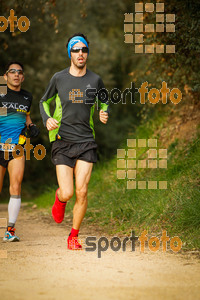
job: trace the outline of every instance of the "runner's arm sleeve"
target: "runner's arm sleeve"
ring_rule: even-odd
[[[97,101],[98,103],[98,107],[105,112],[107,112],[109,115],[109,104],[108,93],[101,78],[99,78],[98,83],[98,90],[97,95],[98,93],[101,89],[105,89],[105,93],[100,94],[101,96],[102,97],[98,97]]]
[[[46,127],[46,123],[47,119],[51,117],[50,110],[50,104],[52,100],[54,100],[57,93],[56,82],[56,73],[51,79],[48,86],[47,87],[46,91],[42,98],[41,98],[39,106],[40,106],[40,113],[42,117],[44,126]]]

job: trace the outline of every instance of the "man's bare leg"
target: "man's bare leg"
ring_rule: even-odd
[[[63,222],[66,204],[66,203],[73,195],[73,168],[70,167],[66,165],[56,165],[57,181],[58,179],[59,188],[56,192],[55,196],[55,200],[54,204],[52,208],[52,215],[55,222],[59,223]]]
[[[80,226],[86,212],[87,206],[87,195],[88,185],[91,175],[93,163],[89,163],[78,159],[74,168],[74,169],[68,166],[64,165],[57,165],[56,168],[57,177],[59,188],[56,193],[55,202],[52,208],[52,215],[54,219],[57,223],[61,223],[64,217],[66,203],[73,195],[73,170],[75,175],[76,193],[76,200],[73,211],[73,225],[72,229],[68,238],[68,249],[73,249],[73,250],[82,248],[78,241],[78,234]]]
[[[56,165],[56,171],[59,188],[58,193],[57,192],[59,200],[63,202],[67,202],[73,195],[73,168],[70,167],[66,165]]]
[[[93,163],[86,162],[81,160],[77,160],[74,170],[75,177],[76,191],[76,200],[73,211],[73,226],[67,241],[68,243],[68,249],[73,250],[81,250],[82,246],[79,242],[78,237],[79,229],[82,221],[85,215],[87,207],[87,195],[88,185],[91,175],[93,164]]]
[[[9,218],[7,231],[4,238],[4,241],[19,241],[19,239],[15,234],[15,224],[20,210],[21,202],[21,185],[23,178],[25,163],[25,156],[21,156],[23,157],[12,159],[8,164],[8,170],[10,182],[10,189],[9,187],[10,194],[10,198],[8,208],[8,216]]]
[[[93,166],[93,163],[91,163],[81,160],[77,160],[74,170],[75,177],[76,191],[76,200],[73,211],[73,228],[77,230],[79,230],[82,221],[85,215],[87,208],[87,198],[88,186],[90,179]]]
[[[21,156],[23,157],[12,159],[8,164],[8,170],[10,182],[10,195],[20,196],[21,194],[21,184],[23,179],[25,164],[25,156]]]

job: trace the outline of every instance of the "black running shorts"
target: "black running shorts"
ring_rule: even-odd
[[[96,154],[97,144],[94,142],[74,143],[69,143],[62,140],[55,140],[57,141],[53,142],[51,154],[51,159],[54,165],[67,165],[72,168],[74,168],[77,160],[83,160],[87,162],[91,162],[93,163],[97,162],[97,152]]]
[[[13,153],[11,152],[4,153],[6,152],[4,151],[0,151],[0,165],[4,167],[5,168],[7,168],[8,164],[12,159],[17,158],[15,157],[17,156],[13,157]],[[20,155],[20,151],[18,150],[16,150],[16,155]]]

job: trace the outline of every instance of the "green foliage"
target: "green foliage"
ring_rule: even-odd
[[[199,32],[200,24],[200,3],[197,1],[177,0],[174,4],[174,0],[169,0],[165,5],[165,13],[175,14],[175,33],[149,33],[147,39],[145,38],[148,34],[144,34],[145,44],[155,44],[162,45],[175,44],[176,54],[156,54],[138,55],[139,61],[139,71],[134,76],[139,82],[147,81],[152,84],[153,87],[159,86],[164,79],[167,82],[170,89],[177,87],[185,94],[184,88],[190,88],[193,96],[196,97],[200,92],[199,86],[200,76],[199,68],[200,64],[199,54],[200,48]],[[151,23],[156,24],[155,14],[145,14],[145,23]]]
[[[156,169],[156,171],[138,172],[137,179],[168,180],[168,190],[127,190],[125,180],[116,180],[116,158],[111,161],[107,165],[97,169],[92,178],[89,190],[89,207],[88,212],[89,220],[97,222],[103,225],[107,225],[111,232],[122,231],[125,233],[132,229],[139,231],[146,229],[152,232],[158,232],[165,229],[172,235],[178,235],[185,244],[185,248],[199,248],[199,243],[200,223],[199,216],[200,212],[199,197],[199,183],[200,173],[199,152],[200,140],[198,136],[193,141],[183,148],[180,142],[178,141],[169,147],[168,152],[169,157],[167,170]],[[138,129],[137,134],[133,137],[139,136],[143,138],[147,137],[141,125]]]

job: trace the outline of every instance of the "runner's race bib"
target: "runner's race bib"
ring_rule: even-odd
[[[12,152],[15,148],[16,145],[14,144],[10,144],[6,143],[8,144],[4,143],[0,143],[0,151],[5,151]]]

